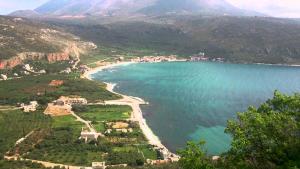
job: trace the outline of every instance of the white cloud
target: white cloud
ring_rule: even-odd
[[[18,10],[33,9],[44,3],[49,0],[0,0],[0,14],[7,14],[14,11]]]
[[[236,6],[240,8],[250,10],[254,10],[263,13],[273,16],[278,17],[300,17],[300,0],[227,0],[227,1]]]

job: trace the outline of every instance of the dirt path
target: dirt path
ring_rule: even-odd
[[[0,106],[0,111],[7,111],[18,110],[22,109],[20,107],[16,107],[6,108],[1,108]]]
[[[96,131],[94,127],[92,126],[91,122],[87,121],[83,119],[79,116],[73,112],[71,112],[71,116],[72,114],[76,119],[76,120],[81,122],[84,123],[89,130],[91,132],[99,134],[97,135],[103,137],[105,136],[101,133]]]
[[[4,156],[4,159],[9,160],[18,160],[18,158],[22,161],[32,161],[30,162],[41,164],[46,167],[53,168],[58,166],[61,167],[65,167],[67,169],[80,169],[84,167],[80,166],[74,166],[61,164],[48,162],[36,160],[26,159],[20,158],[17,156]],[[85,169],[92,169],[92,167],[85,167]]]

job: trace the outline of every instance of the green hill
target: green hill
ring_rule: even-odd
[[[285,64],[300,64],[300,24],[292,20],[261,17],[238,17],[222,16],[218,17],[186,16],[163,16],[148,18],[131,20],[127,19],[120,21],[103,22],[103,20],[98,19],[87,18],[83,20],[54,20],[48,21],[52,24],[58,25],[86,40],[92,41],[99,45],[131,50],[149,50],[155,53],[167,53],[188,56],[201,52],[205,52],[208,56],[213,58],[222,57],[231,62],[244,63],[262,63]]]

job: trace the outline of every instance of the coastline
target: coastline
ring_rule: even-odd
[[[90,80],[94,80],[91,77],[91,75],[103,70],[106,69],[112,68],[118,66],[126,65],[135,63],[137,62],[119,62],[115,63],[112,63],[105,65],[98,66],[89,70],[82,75],[82,77]]]
[[[129,96],[118,93],[114,91],[115,84],[104,82],[107,86],[106,87],[107,90],[118,95],[122,96],[122,99],[116,100],[105,101],[104,103],[108,105],[127,105],[131,107],[133,111],[131,115],[131,116],[130,120],[138,122],[142,131],[149,143],[163,152],[167,154],[168,158],[173,158],[178,159],[179,157],[175,154],[170,151],[167,147],[163,145],[158,137],[154,134],[152,130],[147,124],[146,120],[143,116],[142,109],[141,111],[140,105],[142,105],[149,104],[142,99],[137,97]],[[91,75],[96,73],[105,69],[113,68],[113,67],[131,64],[135,63],[139,63],[137,62],[119,62],[117,63],[113,63],[101,66],[99,66],[88,71],[83,74],[82,77],[87,79],[92,80]]]
[[[169,154],[169,157],[179,157],[175,154],[174,154],[167,149],[161,142],[159,138],[154,134],[152,130],[147,124],[146,120],[143,116],[143,114],[141,110],[140,105],[148,104],[142,99],[137,97],[129,96],[118,93],[114,91],[115,84],[104,82],[106,85],[106,89],[111,92],[119,95],[123,98],[119,100],[114,100],[106,101],[103,103],[110,105],[127,105],[131,107],[132,107],[133,112],[131,116],[130,120],[135,121],[139,123],[141,129],[149,143],[149,144],[153,145],[159,149],[162,150],[168,154]],[[121,62],[109,63],[91,69],[83,74],[82,77],[91,80],[93,80],[91,76],[92,75],[96,73],[105,69],[109,69],[114,67],[131,64],[140,63],[140,62],[129,61],[127,62]],[[300,65],[294,65],[274,64],[256,63],[252,63],[250,64],[257,65],[277,66],[298,67],[300,66]],[[174,62],[182,62],[182,60],[177,60],[175,61],[171,61]],[[229,63],[227,62],[222,62],[225,63]],[[244,63],[247,64],[249,63]]]

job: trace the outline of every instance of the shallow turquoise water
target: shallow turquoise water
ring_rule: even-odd
[[[294,92],[300,92],[300,68],[296,67],[275,66],[261,65],[248,65],[228,64],[205,62],[198,63],[176,62],[177,63],[133,64],[110,69],[91,75],[94,79],[113,83],[117,83],[115,90],[124,94],[139,97],[150,103],[149,105],[142,106],[143,114],[151,128],[167,147],[174,151],[185,146],[186,141],[204,139],[207,143],[206,147],[209,153],[216,154],[226,151],[229,147],[231,139],[228,135],[224,134],[224,130],[227,120],[235,117],[236,112],[245,111],[249,105],[257,106],[261,103],[272,97],[274,90],[278,89],[282,92],[290,94]]]

